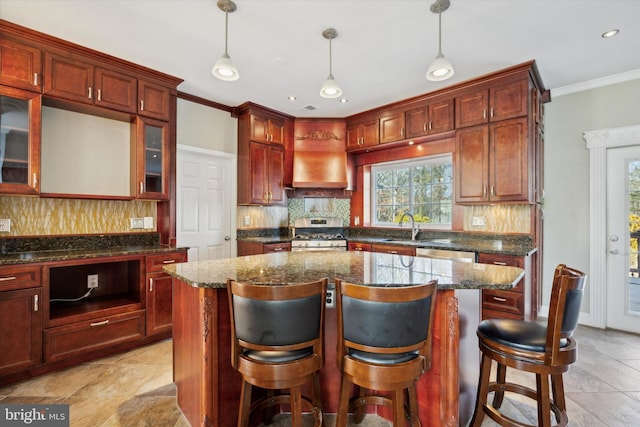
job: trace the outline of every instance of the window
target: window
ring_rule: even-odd
[[[433,228],[445,228],[450,229],[452,221],[453,190],[451,154],[377,164],[371,167],[372,210],[371,214],[373,226],[394,226],[398,224],[402,215],[407,212],[413,214],[416,224],[427,225]]]

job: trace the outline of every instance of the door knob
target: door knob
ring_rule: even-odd
[[[224,239],[225,241],[229,241],[230,240],[230,236],[229,235],[225,235]]]
[[[610,252],[610,254],[619,254],[619,250],[617,249],[611,249]]]

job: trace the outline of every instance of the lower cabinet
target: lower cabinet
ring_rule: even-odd
[[[348,250],[351,251],[371,251],[371,244],[367,243],[355,242],[348,242]]]
[[[89,259],[79,259],[32,264],[0,266],[0,381],[0,385],[8,384],[28,377],[138,346],[170,336],[172,331],[172,278],[161,269],[164,265],[187,261],[186,248],[174,251],[148,255],[140,254],[111,256]]]
[[[412,256],[416,256],[416,250],[412,247],[395,245],[385,244],[379,244],[375,243],[371,245],[371,252],[377,252],[393,254]]]
[[[237,246],[237,256],[243,256],[256,255],[270,253],[287,251],[291,250],[291,242],[284,242],[266,243],[250,241],[238,241]]]
[[[187,253],[178,253],[176,254],[169,254],[146,256],[146,335],[150,336],[170,332],[172,329],[172,277],[162,271],[162,266],[187,261]]]
[[[0,267],[0,345],[2,349],[0,353],[0,376],[16,372],[40,365],[42,361],[42,314],[40,302],[42,298],[42,289],[40,281],[40,269],[29,267]]]
[[[531,300],[531,274],[530,257],[496,254],[478,253],[478,263],[502,265],[519,267],[525,269],[525,276],[515,287],[510,290],[482,290],[482,319],[497,318],[503,318],[521,320],[531,320],[531,306],[533,303]]]

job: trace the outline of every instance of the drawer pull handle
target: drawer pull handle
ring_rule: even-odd
[[[505,262],[494,261],[493,263],[494,265],[507,266],[507,263]]]
[[[0,282],[5,281],[9,281],[14,280],[18,277],[14,276],[9,276],[7,277],[2,277],[0,278]]]
[[[153,278],[150,278],[150,292],[153,292],[153,286],[154,282]]]
[[[39,295],[35,294],[37,295],[34,295],[34,312],[38,312],[39,310]]]
[[[392,254],[396,254],[399,252],[395,250],[390,250],[389,253]]]
[[[34,73],[33,76],[34,77],[33,81],[33,85],[36,86],[38,85],[38,73]]]
[[[161,262],[164,264],[169,264],[174,263],[177,261],[174,259],[170,259],[172,260],[165,260]]]
[[[93,327],[105,325],[109,323],[109,322],[108,318],[107,320],[103,320],[105,321],[91,323],[90,326]]]
[[[144,111],[144,100],[141,100],[140,103],[140,111]]]
[[[506,298],[498,297],[494,296],[493,298],[495,301],[502,302],[506,302],[507,300]]]
[[[275,248],[272,250],[277,251],[281,251],[284,249],[280,247],[276,247],[278,248]]]

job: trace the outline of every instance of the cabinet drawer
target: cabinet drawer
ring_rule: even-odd
[[[142,340],[145,335],[145,310],[139,310],[108,317],[51,328],[45,329],[44,333],[45,347],[45,362],[52,362],[95,350],[99,350],[119,343]]]
[[[371,251],[385,253],[403,255],[414,256],[416,255],[415,248],[411,247],[380,244],[371,244]]]
[[[491,319],[504,319],[523,320],[523,315],[500,311],[483,308],[482,313],[482,320]]]
[[[348,245],[348,250],[351,251],[371,251],[371,244],[367,243],[353,242],[349,242]]]
[[[286,251],[290,251],[291,249],[291,244],[289,242],[285,242],[281,243],[263,244],[263,252],[264,254],[269,253]]]
[[[41,286],[41,271],[40,267],[28,266],[11,266],[13,267],[0,268],[0,291],[37,287]]]
[[[146,273],[162,272],[162,267],[170,264],[184,262],[188,259],[186,253],[170,253],[166,254],[147,256],[146,259]]]
[[[519,315],[523,315],[524,311],[524,297],[522,293],[507,291],[482,291],[482,307],[484,308],[513,313]]]

